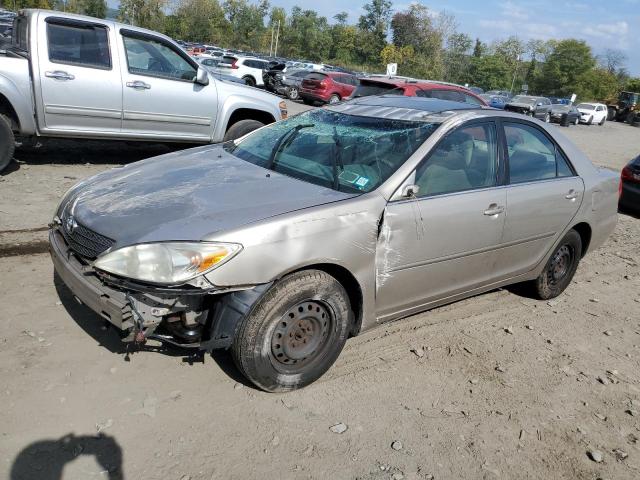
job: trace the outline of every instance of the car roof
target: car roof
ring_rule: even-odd
[[[472,111],[495,110],[483,106],[438,99],[421,97],[412,97],[396,95],[377,95],[361,97],[324,108],[329,110],[350,115],[367,116],[405,120],[432,120],[425,118],[433,114],[453,113],[459,111]]]

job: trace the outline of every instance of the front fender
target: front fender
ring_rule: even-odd
[[[217,86],[219,90],[219,109],[216,123],[212,137],[213,143],[221,142],[224,138],[231,115],[238,109],[247,109],[258,110],[269,114],[277,121],[282,118],[279,106],[281,99],[271,94],[257,90],[251,87],[233,86],[226,83],[217,82]]]

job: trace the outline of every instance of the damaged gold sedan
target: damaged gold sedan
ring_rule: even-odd
[[[598,169],[553,126],[502,111],[447,101],[390,95],[364,98],[311,111],[260,129],[234,141],[165,155],[102,173],[72,188],[63,198],[50,230],[51,255],[58,275],[78,299],[122,331],[127,341],[143,342],[149,339],[206,351],[229,347],[240,371],[257,386],[268,391],[286,391],[309,385],[330,368],[350,335],[356,335],[379,324],[512,283],[527,282],[541,299],[558,296],[571,281],[581,257],[603,243],[616,224],[617,175]]]

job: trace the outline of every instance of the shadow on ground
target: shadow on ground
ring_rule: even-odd
[[[124,480],[122,450],[115,438],[100,433],[94,436],[76,436],[71,433],[60,438],[40,440],[29,445],[19,452],[11,466],[10,480],[62,480],[65,466],[81,456],[93,456],[103,470],[101,477],[111,480]]]

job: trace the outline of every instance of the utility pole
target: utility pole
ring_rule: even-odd
[[[277,52],[279,36],[280,22],[280,20],[278,20],[276,36],[275,43],[275,47],[274,56],[277,56]]]
[[[269,55],[271,58],[273,50],[274,32],[275,29],[273,25],[272,26],[271,38],[270,49]]]
[[[510,93],[513,93],[514,86],[517,73],[518,67],[520,60],[520,55],[518,55],[516,59],[516,65],[514,71],[512,82],[511,86]]]

